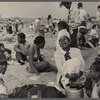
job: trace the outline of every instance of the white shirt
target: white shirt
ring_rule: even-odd
[[[96,14],[97,21],[100,21],[100,13],[99,10]]]
[[[55,62],[58,70],[57,77],[57,83],[59,83],[60,76],[65,76],[66,73],[65,70],[64,66],[63,66],[65,62],[66,61],[64,56],[66,52],[62,50],[58,50],[60,51],[56,51],[54,54]],[[81,71],[84,71],[85,67],[85,63],[83,58],[81,54],[81,51],[79,49],[75,48],[70,48],[69,54],[71,58],[75,58],[79,59],[79,60],[81,64],[81,68],[79,67]],[[73,63],[73,62],[72,61],[72,63]]]
[[[59,41],[60,37],[65,36],[67,36],[70,40],[70,36],[67,30],[65,29],[64,29],[60,31],[59,30],[58,35],[56,45],[56,50],[62,49],[61,48],[59,44]]]
[[[70,20],[72,20],[76,23],[80,23],[80,13],[79,9],[75,6],[74,7],[72,3],[70,10]]]
[[[84,18],[87,14],[85,10],[81,9],[79,9],[80,13],[80,20],[83,21],[84,21]]]

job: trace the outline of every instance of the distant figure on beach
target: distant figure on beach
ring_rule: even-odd
[[[100,5],[97,6],[98,11],[96,13],[96,17],[97,21],[100,21]]]
[[[19,64],[20,63],[21,65],[25,64],[25,61],[27,61],[27,52],[30,46],[30,43],[29,45],[28,41],[25,40],[26,36],[24,33],[19,33],[17,36],[17,40],[18,38],[17,42],[18,41],[14,47],[14,49],[16,52],[16,58]]]
[[[51,15],[48,15],[47,22],[49,26],[49,31],[53,34],[55,34],[55,29],[53,24],[53,20]]]
[[[27,68],[28,72],[33,73],[40,74],[38,73],[43,72],[47,71],[45,72],[52,71],[53,71],[53,70],[57,72],[57,71],[56,67],[52,65],[47,61],[45,60],[43,55],[41,54],[40,50],[43,49],[43,48],[45,44],[45,40],[44,36],[37,36],[34,41],[34,43],[32,47],[30,47],[29,52],[29,67]]]

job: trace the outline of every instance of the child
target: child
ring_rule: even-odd
[[[39,37],[40,36],[44,36],[45,34],[45,26],[43,25],[39,25],[37,29]]]
[[[7,67],[7,61],[6,56],[2,53],[0,51],[0,98],[7,98],[7,90],[5,85],[5,81],[3,77],[4,73],[5,74]]]
[[[94,24],[92,27],[92,28],[89,35],[89,41],[94,45],[92,46],[96,47],[99,41],[98,34],[98,25]]]
[[[6,48],[5,47],[3,43],[0,43],[0,53],[3,53],[6,57],[8,61],[12,59],[11,54],[11,50]]]
[[[22,65],[26,64],[23,62],[27,60],[27,52],[30,46],[30,45],[25,39],[26,37],[24,33],[19,33],[17,37],[18,38],[18,42],[14,47],[15,52],[16,50],[16,57],[18,61],[18,63],[20,63]]]
[[[92,69],[91,67],[92,71],[91,72],[91,76],[95,81],[95,83],[93,87],[91,98],[100,98],[100,65],[96,64],[97,63],[93,63],[92,67],[91,65]]]
[[[61,48],[59,44],[59,41],[60,37],[64,36],[64,35],[68,37],[70,40],[70,35],[68,31],[69,28],[67,23],[64,21],[60,21],[58,24],[58,32],[59,30],[58,35],[56,46],[56,50],[62,49]]]
[[[90,68],[90,72],[87,78],[86,79],[85,85],[87,96],[88,94],[89,98],[100,98],[100,61],[99,63],[100,59],[100,58],[97,57],[96,61],[92,64]],[[98,61],[98,59],[99,59],[99,60]]]

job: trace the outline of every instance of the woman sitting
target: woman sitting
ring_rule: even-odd
[[[44,49],[43,48],[45,44],[45,38],[42,36],[37,36],[34,41],[34,44],[31,48],[30,46],[29,53],[29,67],[27,68],[30,73],[35,73],[39,74],[39,72],[51,71],[52,70],[57,71],[56,67],[52,66],[54,65],[49,64],[49,62],[45,61],[43,57],[40,52],[40,49]]]

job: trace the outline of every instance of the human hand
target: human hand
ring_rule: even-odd
[[[69,78],[71,82],[72,81],[76,81],[79,77],[78,73],[72,73]]]

